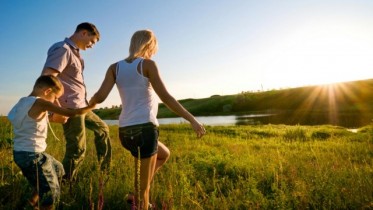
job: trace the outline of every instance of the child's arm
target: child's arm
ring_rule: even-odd
[[[72,117],[76,115],[81,115],[86,113],[94,108],[94,106],[93,105],[89,105],[86,107],[81,108],[77,109],[70,109],[64,108],[47,101],[43,100],[41,100],[41,105],[45,107],[45,111],[56,113],[56,114],[65,116]]]
[[[32,107],[29,112],[29,116],[37,120],[42,118],[46,112],[51,112],[56,113],[56,114],[70,117],[83,114],[93,109],[94,108],[93,104],[86,107],[77,109],[68,109],[60,107],[57,105],[43,99],[39,98],[40,99],[37,99]]]

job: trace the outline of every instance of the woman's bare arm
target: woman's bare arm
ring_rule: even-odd
[[[115,73],[117,63],[113,64],[108,68],[108,69],[104,79],[99,89],[90,100],[89,103],[90,104],[94,105],[98,103],[102,103],[107,97],[111,91],[115,83],[116,75],[116,71]]]
[[[205,130],[203,126],[196,120],[194,116],[187,111],[167,90],[162,80],[155,62],[151,60],[144,60],[143,65],[144,72],[144,76],[148,77],[151,84],[153,88],[159,97],[166,106],[171,110],[177,114],[190,122],[198,137],[200,137],[205,134]]]

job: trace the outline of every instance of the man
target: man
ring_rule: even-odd
[[[90,23],[85,22],[78,25],[73,35],[63,41],[56,43],[50,47],[46,61],[41,75],[53,75],[59,78],[64,87],[64,94],[59,98],[59,102],[62,107],[69,108],[81,108],[88,105],[86,88],[83,80],[84,61],[80,55],[79,50],[85,50],[88,48],[92,48],[95,43],[99,41],[100,35],[96,27]],[[93,130],[95,137],[95,144],[99,163],[102,171],[109,170],[111,159],[111,147],[109,135],[109,127],[96,115],[91,111],[83,115],[68,118],[65,124],[63,124],[64,134],[66,141],[66,152],[62,162],[66,173],[64,178],[71,181],[76,179],[77,171],[85,156],[86,148],[86,128]]]

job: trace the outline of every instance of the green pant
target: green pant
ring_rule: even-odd
[[[93,131],[95,136],[94,140],[96,148],[97,153],[98,161],[101,165],[101,170],[109,170],[110,166],[111,158],[111,146],[109,132],[109,128],[106,123],[101,120],[97,115],[91,111],[83,115],[79,115],[74,117],[70,117],[67,122],[63,125],[64,133],[66,141],[66,151],[65,156],[62,162],[65,170],[65,175],[67,179],[75,179],[76,177],[77,171],[81,164],[85,156],[86,148],[86,128],[87,128]]]

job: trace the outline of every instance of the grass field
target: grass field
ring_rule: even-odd
[[[355,134],[341,127],[329,126],[297,126],[275,125],[215,127],[207,127],[208,135],[198,140],[188,125],[168,125],[160,127],[160,139],[171,149],[171,158],[156,176],[151,188],[151,201],[156,204],[157,209],[373,209],[373,127],[369,126],[361,128]],[[133,157],[121,146],[117,136],[118,126],[110,126],[113,149],[113,167],[109,175],[100,174],[98,170],[92,132],[88,132],[87,151],[86,158],[79,172],[79,181],[73,186],[63,185],[59,209],[97,209],[103,203],[103,209],[128,209],[124,196],[133,189],[133,177],[135,173],[133,166]],[[0,209],[16,209],[19,204],[30,191],[26,181],[13,161],[11,141],[12,136],[11,126],[7,120],[1,119],[0,127]],[[62,161],[64,153],[64,143],[61,125],[53,124],[53,129],[61,141],[57,141],[49,132],[47,152]]]

